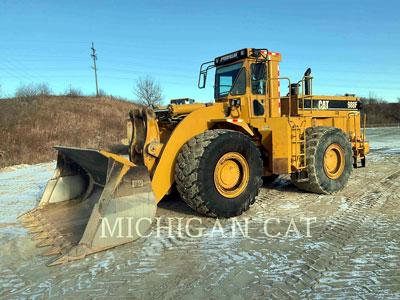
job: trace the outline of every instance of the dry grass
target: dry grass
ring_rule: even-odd
[[[125,121],[128,117],[129,110],[132,106],[132,102],[107,98],[100,98],[82,97],[74,98],[63,96],[39,96],[35,97],[16,99],[0,99],[0,168],[7,166],[24,163],[31,164],[50,161],[56,159],[56,152],[52,147],[56,145],[71,146],[90,148],[99,148],[115,152],[121,148],[120,140],[126,136],[126,130]]]
[[[400,123],[400,97],[398,103],[393,103],[387,102],[381,99],[369,98],[360,98],[363,103],[363,110],[367,116],[367,125],[383,125],[396,123]]]

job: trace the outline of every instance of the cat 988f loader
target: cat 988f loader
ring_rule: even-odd
[[[183,200],[196,211],[209,217],[230,217],[239,215],[255,202],[264,176],[290,174],[292,182],[303,191],[326,194],[334,193],[344,188],[349,180],[353,167],[365,166],[365,156],[369,150],[369,144],[365,137],[365,121],[362,129],[360,117],[360,100],[353,95],[335,96],[313,95],[311,69],[307,70],[300,82],[292,83],[288,77],[280,77],[279,64],[281,60],[281,54],[262,49],[245,48],[216,58],[201,65],[198,86],[204,89],[209,69],[215,68],[215,101],[211,103],[194,103],[188,104],[172,103],[165,107],[152,107],[134,106],[128,116],[126,141],[129,146],[129,160],[103,150],[56,147],[58,151],[57,167],[53,176],[49,181],[38,206],[20,217],[21,222],[34,233],[33,240],[40,240],[37,247],[52,246],[43,255],[54,255],[48,264],[55,265],[82,258],[89,254],[133,241],[148,231],[155,216],[157,205],[175,184]],[[280,82],[287,82],[289,88],[286,97],[280,94]]]

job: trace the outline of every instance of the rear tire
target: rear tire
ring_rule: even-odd
[[[327,126],[320,126],[307,128],[306,133],[306,159],[307,171],[309,180],[304,182],[297,182],[294,174],[291,175],[292,182],[299,188],[306,191],[315,193],[328,194],[334,193],[343,189],[347,184],[353,168],[352,149],[349,139],[345,133],[340,129]]]
[[[191,208],[204,215],[215,217],[231,217],[239,215],[248,209],[250,205],[254,203],[262,183],[262,161],[257,147],[248,136],[236,131],[219,129],[206,131],[192,138],[183,146],[177,160],[175,178],[178,190],[182,198]]]

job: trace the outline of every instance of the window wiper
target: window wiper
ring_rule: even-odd
[[[226,91],[219,93],[219,96],[228,95],[229,93],[229,91]]]

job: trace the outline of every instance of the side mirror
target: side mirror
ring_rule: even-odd
[[[200,72],[199,77],[198,86],[200,89],[205,88],[206,84],[206,82],[207,72]]]

